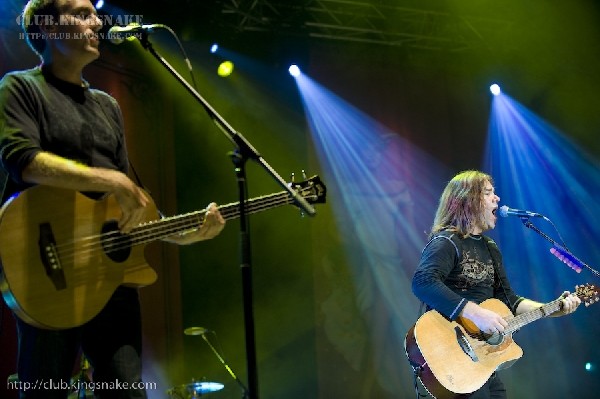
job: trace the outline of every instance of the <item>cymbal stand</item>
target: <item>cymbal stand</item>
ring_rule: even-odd
[[[242,399],[249,399],[249,391],[227,363],[223,357],[209,340],[206,336],[206,333],[201,334],[202,338],[207,344],[218,359],[227,371],[240,387],[242,391]],[[212,333],[216,336],[216,333]]]

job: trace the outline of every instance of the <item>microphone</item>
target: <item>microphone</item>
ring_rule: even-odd
[[[208,333],[213,331],[203,327],[189,327],[184,330],[184,334],[187,335],[193,336],[204,335]]]
[[[544,218],[544,216],[538,213],[531,212],[526,210],[512,209],[505,205],[502,205],[498,210],[498,214],[502,217],[514,216],[521,217],[540,217]]]
[[[139,32],[151,32],[155,29],[165,27],[161,24],[154,24],[142,25],[135,23],[131,23],[126,26],[115,26],[111,27],[108,31],[108,37],[112,44],[121,44],[127,37]]]

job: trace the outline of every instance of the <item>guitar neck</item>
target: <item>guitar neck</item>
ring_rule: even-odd
[[[508,321],[508,326],[505,332],[510,334],[518,330],[522,327],[534,321],[538,320],[547,316],[561,309],[561,299],[557,299],[544,305],[539,308],[533,310],[516,316]]]
[[[203,223],[206,210],[200,210],[192,212],[145,223],[140,225],[133,229],[129,235],[133,244],[142,244],[162,239],[187,231],[193,230],[199,228]],[[288,204],[293,203],[293,200],[286,191],[279,192],[251,199],[245,201],[245,210],[247,214],[252,214],[273,208]],[[217,207],[225,220],[237,219],[240,215],[239,201]]]

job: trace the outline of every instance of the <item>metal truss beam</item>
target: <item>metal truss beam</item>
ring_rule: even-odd
[[[320,0],[222,0],[217,2],[221,8],[217,22],[224,27],[241,32],[269,32],[284,35],[303,35],[314,38],[354,42],[358,42],[432,50],[439,50],[459,52],[482,48],[489,48],[494,45],[494,38],[508,35],[513,27],[512,22],[504,20],[462,15],[427,9],[397,6],[398,1]]]

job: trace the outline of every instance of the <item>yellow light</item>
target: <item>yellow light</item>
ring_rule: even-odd
[[[218,75],[222,77],[226,77],[230,75],[233,71],[234,67],[234,64],[230,61],[224,61],[219,65],[218,70]]]

